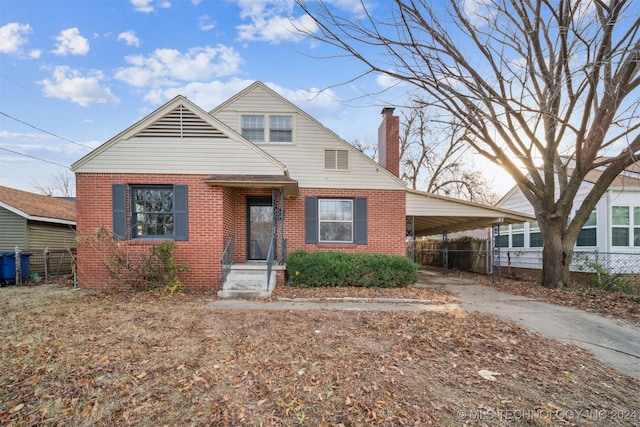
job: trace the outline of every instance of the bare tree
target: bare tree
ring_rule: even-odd
[[[306,33],[356,58],[367,67],[365,73],[380,73],[411,84],[422,91],[432,107],[439,109],[442,122],[457,123],[464,127],[464,140],[477,151],[508,172],[533,208],[544,240],[541,283],[549,287],[561,287],[569,281],[569,266],[577,236],[598,201],[614,179],[624,168],[639,160],[640,145],[638,108],[640,104],[640,8],[637,0],[462,0],[442,0],[393,0],[389,8],[370,10],[363,1],[358,19],[340,15],[324,2],[295,1],[315,22],[317,29]],[[574,206],[576,195],[587,174],[595,169],[602,171],[581,205]],[[576,214],[567,222],[573,208]]]
[[[464,129],[459,126],[434,126],[435,117],[430,116],[428,107],[421,101],[416,101],[413,105],[402,113],[400,136],[400,154],[401,162],[400,169],[401,177],[411,188],[429,192],[463,199],[481,203],[494,203],[498,197],[493,193],[486,180],[479,171],[473,169],[468,160],[471,154],[471,146],[462,139]]]
[[[34,181],[30,184],[41,194],[54,197],[74,197],[75,193],[75,188],[74,177],[68,170],[64,170],[52,175],[49,182],[43,184]]]

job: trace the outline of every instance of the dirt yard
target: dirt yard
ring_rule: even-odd
[[[321,311],[215,311],[205,307],[212,295],[99,294],[48,285],[0,288],[0,424],[12,426],[50,425],[57,426],[168,425],[277,426],[460,425],[640,425],[640,383],[596,362],[584,350],[552,341],[493,316],[459,312],[443,313]],[[445,302],[451,297],[432,290],[407,290],[414,296]]]

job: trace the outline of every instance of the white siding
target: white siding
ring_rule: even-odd
[[[261,143],[256,145],[285,165],[288,169],[292,178],[297,180],[301,187],[379,189],[406,189],[405,185],[379,165],[339,138],[335,134],[288,103],[283,101],[262,87],[257,86],[250,91],[226,104],[219,110],[214,112],[214,117],[241,134],[240,117],[244,114],[281,114],[292,115],[294,119],[293,143]],[[349,149],[349,171],[324,170],[324,149]]]
[[[26,219],[4,208],[0,207],[0,252],[14,252],[15,245],[25,249],[27,242],[27,223]]]
[[[180,139],[176,138],[134,138],[118,141],[78,168],[76,172],[150,173],[182,173],[205,174],[274,174],[281,175],[284,171],[266,156],[240,142],[227,138],[213,138],[209,139],[191,138]]]
[[[613,255],[608,257],[606,253],[640,253],[640,248],[632,246],[626,247],[612,246],[611,229],[611,206],[640,206],[640,189],[634,188],[608,190],[596,204],[596,234],[597,246],[583,246],[575,247],[571,268],[572,271],[585,271],[585,266],[589,261],[602,264],[606,262],[606,267],[613,272],[622,271],[628,271],[628,266],[620,266],[615,264],[617,258]],[[503,266],[507,266],[509,262],[512,267],[534,268],[541,268],[541,256],[542,248],[531,248],[529,244],[529,226],[525,223],[525,247],[502,249],[501,262]],[[533,213],[533,208],[517,187],[508,193],[497,205],[507,209]],[[583,182],[575,198],[571,215],[575,216],[575,212],[582,203],[593,186],[590,182]],[[509,253],[510,260],[508,260],[507,253]]]

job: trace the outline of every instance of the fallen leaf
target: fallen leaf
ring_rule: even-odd
[[[481,370],[477,373],[483,378],[490,381],[494,381],[496,380],[495,376],[497,375],[501,375],[501,373],[487,370]]]

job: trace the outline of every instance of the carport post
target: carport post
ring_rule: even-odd
[[[443,243],[442,242],[443,254],[443,273],[445,276],[448,272],[448,235],[446,230],[445,229],[442,233]]]
[[[500,281],[501,272],[500,261],[500,223],[494,223],[492,230],[492,244],[493,242],[492,251],[492,283],[496,283]]]
[[[407,257],[411,259],[414,262],[416,262],[416,258],[415,249],[416,245],[415,236],[415,216],[406,216],[406,240],[409,240],[406,242],[407,246]]]

